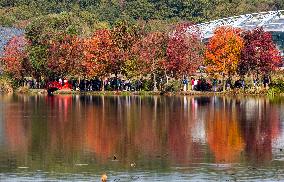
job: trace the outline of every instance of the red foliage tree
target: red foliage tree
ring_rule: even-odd
[[[23,78],[29,69],[29,65],[26,57],[25,46],[27,45],[27,41],[24,36],[14,36],[8,43],[5,47],[3,56],[1,59],[1,61],[3,65],[3,71],[9,74],[15,78],[19,79]]]
[[[175,77],[181,78],[182,77],[194,73],[197,69],[197,68],[203,64],[203,56],[202,54],[203,50],[203,46],[201,42],[200,37],[198,30],[189,32],[188,27],[192,24],[188,23],[183,23],[176,26],[174,33],[170,37],[168,42],[167,51],[167,59],[166,66],[168,71]]]
[[[63,35],[62,39],[50,41],[48,61],[48,67],[53,74],[57,76],[77,76],[81,74],[82,73],[81,68],[82,61],[84,56],[83,53],[84,49],[83,44],[83,40],[79,38],[76,36],[67,35]]]
[[[247,31],[243,33],[244,44],[244,48],[242,50],[241,54],[241,58],[238,65],[238,71],[241,75],[250,74],[264,74],[274,70],[281,64],[281,58],[280,53],[273,41],[272,38],[271,34],[269,32],[265,32],[262,28],[258,28],[251,31]]]
[[[166,56],[166,51],[167,41],[168,37],[167,34],[160,32],[152,32],[147,35],[138,42],[134,47],[134,51],[138,57],[138,59],[141,64],[141,71],[145,73],[149,73],[153,74],[154,78],[154,91],[158,90],[157,89],[156,84],[156,77],[157,69],[165,62]]]

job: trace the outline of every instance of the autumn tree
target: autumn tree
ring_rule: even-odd
[[[102,80],[112,74],[115,74],[117,77],[117,74],[122,73],[128,77],[134,76],[139,69],[136,70],[136,60],[132,56],[132,49],[133,45],[138,39],[138,34],[135,34],[135,30],[123,23],[116,26],[113,30],[103,29],[97,30],[91,38],[86,39],[85,44],[85,59],[83,62],[83,66],[86,74],[90,77],[98,76]]]
[[[241,129],[238,122],[238,112],[234,111],[227,112],[229,111],[224,106],[228,107],[226,101],[218,111],[214,110],[209,111],[208,116],[210,118],[210,122],[207,122],[206,127],[207,138],[209,147],[215,157],[215,163],[237,162],[240,160],[241,154],[245,147],[245,143],[242,134]]]
[[[273,42],[271,34],[269,32],[265,32],[262,28],[258,28],[251,31],[247,31],[243,33],[244,44],[244,48],[242,50],[241,54],[241,58],[238,65],[238,72],[242,75],[249,74],[251,75],[266,74],[278,67],[281,63],[281,58],[279,50],[276,47],[275,43]]]
[[[198,67],[203,64],[203,46],[200,39],[200,36],[197,30],[189,32],[188,27],[192,24],[188,23],[183,23],[178,25],[177,25],[169,39],[167,47],[167,60],[166,65],[167,69],[174,77],[181,78],[190,74],[195,73]]]
[[[28,63],[25,50],[25,46],[27,45],[27,41],[24,36],[14,36],[8,43],[5,47],[3,56],[1,59],[2,64],[3,68],[3,71],[7,73],[13,77],[17,79],[21,79],[26,75],[29,70],[30,65]]]
[[[134,51],[138,57],[139,61],[142,62],[143,67],[140,68],[142,69],[144,73],[153,74],[154,80],[154,91],[157,91],[157,87],[156,76],[158,68],[165,62],[166,56],[166,48],[168,40],[168,36],[166,33],[158,32],[153,32],[148,34],[137,43],[134,47]]]
[[[53,76],[71,76],[75,77],[80,75],[81,73],[82,75],[81,66],[84,55],[83,54],[84,49],[83,44],[83,40],[74,35],[62,35],[62,39],[56,40],[51,40],[49,44],[47,65],[49,69]]]
[[[63,12],[59,14],[52,14],[45,16],[41,16],[34,20],[26,27],[25,32],[26,37],[30,43],[27,47],[28,57],[33,69],[35,70],[37,79],[41,77],[46,77],[51,76],[48,67],[48,61],[50,46],[53,42],[57,42],[62,40],[65,35],[82,35],[87,34],[88,30],[85,27],[87,26],[85,22],[79,21],[81,20],[75,14]]]
[[[131,79],[139,77],[142,73],[142,69],[141,68],[143,67],[142,62],[138,62],[140,61],[135,57],[134,56],[124,62],[122,69],[122,72],[124,76],[128,79]]]
[[[141,27],[137,25],[130,24],[127,22],[123,20],[116,23],[116,24],[111,31],[111,36],[113,45],[112,52],[112,58],[109,62],[111,66],[109,68],[110,71],[116,75],[122,72],[122,69],[126,61],[132,58],[132,53],[133,47],[140,39],[142,35]]]
[[[237,70],[238,63],[240,59],[241,55],[241,52],[243,48],[244,42],[241,36],[240,37],[241,30],[236,28],[228,27],[219,27],[214,31],[214,35],[213,36],[209,41],[205,54],[205,63],[207,67],[207,71],[210,73],[218,73],[223,75],[223,80],[225,76],[230,76],[235,74]],[[223,89],[225,89],[225,82],[223,82],[224,84],[223,85]]]
[[[92,77],[96,76],[101,78],[102,79],[107,76],[111,73],[112,69],[110,69],[115,58],[115,51],[113,45],[111,34],[110,30],[106,29],[103,29],[95,31],[92,37],[85,40],[84,45],[84,59],[82,65],[82,69],[83,69],[86,76]]]

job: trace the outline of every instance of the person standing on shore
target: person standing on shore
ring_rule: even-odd
[[[270,81],[267,75],[266,74],[263,78],[263,84],[265,89],[267,89],[267,87]]]
[[[213,87],[213,91],[216,92],[217,90],[217,86],[218,82],[216,78],[214,78],[212,82]]]
[[[188,85],[188,81],[186,77],[184,77],[183,84],[184,86],[183,91],[186,92],[187,90]]]
[[[192,76],[191,81],[191,88],[193,92],[194,89],[194,82],[195,80]]]
[[[196,90],[197,89],[198,81],[196,78],[194,81],[194,90]]]

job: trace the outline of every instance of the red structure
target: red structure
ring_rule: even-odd
[[[49,95],[52,95],[54,91],[61,90],[70,90],[72,89],[72,85],[66,81],[63,86],[60,82],[56,81],[51,81],[53,82],[48,82],[47,85],[46,89],[47,89]]]

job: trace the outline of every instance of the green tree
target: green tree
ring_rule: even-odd
[[[134,19],[141,19],[145,20],[152,19],[153,17],[153,13],[155,12],[155,8],[154,5],[146,0],[133,0],[135,1],[131,1],[127,3],[126,2],[125,12],[128,16],[133,18]]]
[[[42,76],[47,77],[50,72],[47,65],[48,55],[49,57],[48,51],[50,42],[55,41],[62,39],[66,35],[81,35],[86,34],[86,28],[83,27],[88,27],[85,22],[81,22],[74,14],[64,12],[60,14],[53,14],[46,16],[42,16],[32,21],[30,25],[26,29],[26,37],[30,43],[27,48],[28,55],[32,66],[36,71],[38,73],[37,77]]]

